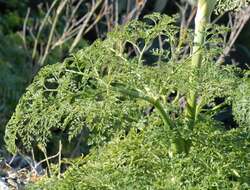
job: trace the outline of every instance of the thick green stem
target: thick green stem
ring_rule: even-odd
[[[202,47],[204,43],[205,33],[205,29],[206,25],[210,22],[210,17],[216,3],[216,0],[198,0],[196,17],[195,18],[195,25],[194,44],[193,49],[192,54],[193,52],[192,63],[193,67],[195,67],[195,68],[200,66],[202,59]]]
[[[142,99],[150,103],[155,106],[155,107],[159,113],[164,123],[164,126],[168,127],[172,130],[176,130],[176,137],[173,139],[172,144],[172,149],[173,149],[175,153],[184,153],[188,154],[191,146],[191,141],[189,140],[185,140],[180,133],[176,127],[174,123],[169,116],[167,112],[166,112],[159,99],[156,99],[152,97],[145,95],[139,91],[135,89],[130,89],[121,84],[113,84],[112,87],[113,90],[132,97],[135,98]]]
[[[142,99],[150,103],[155,106],[155,107],[159,113],[163,121],[165,126],[169,127],[170,129],[174,129],[175,127],[174,123],[169,116],[163,107],[159,100],[149,96],[145,95],[137,90],[135,89],[130,89],[121,84],[113,84],[113,87],[112,87],[114,91],[117,91],[123,94],[130,96],[134,98]]]
[[[202,51],[204,43],[205,37],[205,29],[206,25],[210,22],[210,17],[216,3],[216,0],[198,0],[196,17],[195,18],[195,29],[194,40],[194,44],[192,52],[192,63],[191,61],[193,71],[194,71],[200,67],[202,62]],[[193,128],[198,115],[197,110],[197,94],[196,90],[190,90],[189,94],[187,98],[187,107],[186,112],[188,120],[189,118],[190,123],[190,127]],[[191,81],[195,79],[192,75],[190,78]]]
[[[171,120],[166,112],[163,107],[158,98],[158,100],[154,100],[154,98],[152,103],[156,108],[160,114],[163,119],[165,125],[167,125],[171,128],[169,129],[173,129],[175,126],[172,120]]]

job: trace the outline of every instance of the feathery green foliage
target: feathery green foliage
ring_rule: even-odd
[[[214,121],[213,116],[224,105],[244,98],[249,86],[242,87],[242,91],[235,92],[236,86],[244,86],[237,74],[237,69],[231,66],[214,64],[214,60],[221,52],[221,42],[220,36],[226,28],[213,25],[204,25],[204,43],[200,44],[199,54],[203,56],[197,68],[191,64],[192,55],[183,54],[176,39],[180,28],[175,26],[175,19],[164,15],[155,14],[145,17],[145,21],[133,21],[109,34],[107,39],[103,41],[98,40],[91,46],[72,55],[61,64],[49,65],[43,68],[35,78],[20,101],[13,116],[7,126],[5,139],[8,150],[14,153],[28,151],[36,147],[48,148],[49,143],[60,140],[72,141],[80,135],[83,130],[88,129],[90,133],[82,138],[89,138],[88,144],[96,147],[87,158],[79,160],[79,164],[71,166],[64,175],[63,181],[53,178],[40,184],[45,189],[128,189],[145,189],[149,188],[158,189],[188,189],[192,188],[201,189],[207,189],[211,187],[218,189],[226,189],[249,188],[249,128],[245,127],[227,132],[222,129],[224,124]],[[196,102],[195,125],[190,125],[190,118],[185,114],[186,104],[190,91],[195,92]],[[238,106],[234,106],[234,114],[239,124],[246,125],[248,110],[246,106]],[[171,47],[166,50],[161,48],[153,49],[153,42],[160,36],[164,39],[164,47]],[[148,63],[146,53],[156,57],[157,61]],[[224,100],[221,104],[217,105],[217,98]],[[195,45],[189,41],[185,41],[189,47]],[[192,33],[189,33],[187,39],[191,39]],[[135,48],[135,52],[131,52],[131,48]],[[99,146],[107,143],[103,148]]]
[[[70,166],[61,179],[55,178],[45,178],[37,184],[27,189],[43,189],[47,190],[52,189],[64,190],[68,189],[97,190],[136,189],[140,190],[149,189],[161,190],[171,189],[175,190],[190,189],[237,189],[246,190],[250,188],[250,184],[249,180],[250,174],[249,166],[250,152],[250,136],[249,130],[243,130],[241,128],[225,132],[224,130],[216,129],[217,124],[209,120],[206,122],[199,123],[199,128],[193,132],[194,145],[190,152],[189,156],[179,155],[171,157],[169,153],[170,140],[169,135],[171,131],[167,132],[161,127],[150,126],[146,128],[139,134],[133,130],[123,139],[118,135],[109,143],[102,148],[94,150],[86,157],[71,161]]]
[[[236,94],[234,98],[233,105],[233,113],[237,122],[241,125],[241,126],[250,128],[250,82],[249,78],[246,77],[238,87],[236,90]]]
[[[215,49],[214,45],[220,42],[218,36],[221,27],[216,32],[206,31],[210,37],[207,41],[211,48],[204,49],[203,65],[195,70],[190,69],[190,57],[184,57],[177,62],[170,58],[166,57],[164,62],[159,62],[150,66],[143,64],[143,56],[145,52],[159,35],[164,35],[173,49],[176,47],[173,40],[179,28],[174,25],[174,19],[167,16],[160,17],[157,13],[147,17],[147,22],[134,21],[110,34],[106,41],[98,41],[88,48],[82,50],[68,58],[61,64],[50,65],[42,69],[28,88],[26,93],[21,99],[14,114],[8,124],[5,138],[8,150],[14,153],[17,152],[17,146],[22,151],[30,151],[32,147],[40,146],[44,147],[58,135],[67,136],[69,141],[81,133],[84,128],[88,128],[90,132],[89,144],[98,145],[109,140],[117,130],[128,131],[131,127],[142,128],[152,124],[164,122],[153,114],[153,119],[143,113],[153,103],[145,101],[145,97],[149,97],[159,104],[167,116],[174,124],[174,129],[180,136],[185,130],[181,126],[188,125],[181,103],[181,99],[185,101],[185,97],[191,89],[195,90],[200,98],[198,105],[200,119],[206,111],[202,108],[208,105],[213,108],[215,98],[226,98],[231,95],[235,87],[237,78],[234,74],[234,69],[229,66],[222,66],[213,64],[213,59],[218,53],[219,49]],[[131,44],[138,50],[138,56],[129,57],[125,47]],[[173,93],[177,94],[174,101],[170,100]],[[171,51],[172,57],[179,57],[182,55],[176,55]],[[131,96],[129,89],[137,93]],[[191,74],[194,80],[188,80]],[[125,90],[113,90],[121,87]],[[154,49],[153,53],[160,52]],[[142,93],[142,97],[137,95]],[[153,21],[152,25],[149,20]]]
[[[241,9],[246,7],[250,2],[249,0],[217,0],[216,8],[216,12],[219,14],[229,11],[237,11]]]

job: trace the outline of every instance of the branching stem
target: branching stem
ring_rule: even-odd
[[[113,86],[113,90],[121,93],[135,98],[142,99],[150,103],[155,106],[155,107],[159,113],[164,122],[165,126],[169,127],[170,129],[174,129],[175,127],[174,123],[169,116],[167,112],[166,112],[159,99],[158,99],[145,95],[139,91],[135,89],[131,89],[127,88],[120,84],[118,85],[120,86],[114,85]]]

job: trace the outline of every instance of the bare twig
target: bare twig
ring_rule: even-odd
[[[52,39],[55,29],[58,19],[59,16],[65,6],[67,2],[67,0],[65,0],[61,2],[58,7],[56,13],[56,15],[53,22],[51,30],[49,36],[46,48],[45,47],[45,51],[40,63],[40,66],[43,66],[46,59],[48,55],[50,46],[51,46]]]
[[[47,12],[40,26],[36,37],[35,38],[33,50],[32,57],[33,61],[35,59],[37,50],[38,41],[40,37],[41,33],[50,14],[56,4],[58,0],[55,0],[50,7]]]
[[[61,175],[61,167],[62,153],[61,155],[62,151],[62,144],[60,139],[59,144],[58,157],[58,177],[62,176]]]
[[[59,169],[58,167],[59,172],[58,170],[58,177],[60,174],[61,166],[61,162],[62,146],[61,139],[59,142],[59,147],[58,151],[55,155],[48,157],[47,154],[46,149],[42,147],[39,148],[43,153],[45,157],[46,158],[42,160],[35,165],[35,168],[42,164],[44,162],[48,163],[47,164],[49,174],[51,174],[51,170],[49,160],[53,159],[54,158],[58,157],[59,160],[58,165]]]
[[[80,41],[85,28],[86,28],[87,25],[89,21],[93,15],[95,11],[99,6],[102,2],[102,0],[98,0],[96,3],[93,1],[92,0],[92,4],[95,4],[92,8],[90,12],[89,12],[87,17],[83,24],[82,24],[81,28],[78,33],[69,50],[69,52],[72,52],[73,50],[79,42]]]
[[[107,12],[107,7],[104,5],[106,4],[104,4],[100,12],[96,17],[94,21],[94,23],[93,21],[91,25],[89,25],[89,26],[84,32],[84,34],[88,33],[94,26],[97,26],[97,24],[101,19]]]
[[[136,3],[134,8],[128,13],[127,14],[125,18],[124,17],[124,22],[123,24],[128,22],[129,21],[134,18],[134,19],[138,19],[138,18],[140,15],[147,1],[148,0],[136,0]]]
[[[68,31],[70,24],[74,19],[75,17],[75,15],[80,6],[84,1],[85,0],[79,0],[77,4],[72,11],[71,15],[70,16],[68,19],[68,21],[65,26],[63,33],[64,34]]]
[[[248,7],[242,10],[234,15],[235,17],[234,22],[231,28],[232,28],[229,38],[226,44],[222,54],[220,56],[217,60],[217,63],[222,63],[224,62],[224,58],[229,54],[234,44],[243,28],[249,19],[250,17],[250,6],[248,6]]]
[[[23,34],[22,36],[24,47],[27,51],[26,37],[27,25],[27,24],[30,12],[30,8],[28,8],[25,18],[23,26],[23,33],[22,31]]]

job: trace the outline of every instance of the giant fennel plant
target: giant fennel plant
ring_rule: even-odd
[[[73,151],[77,139],[81,139],[83,143],[88,137],[88,144],[95,147],[89,156],[73,161],[61,180],[57,178],[51,178],[29,188],[34,189],[177,189],[249,189],[249,183],[249,111],[249,95],[249,83],[247,71],[244,78],[240,78],[239,69],[232,66],[215,64],[215,59],[221,52],[221,42],[220,35],[227,31],[224,27],[212,25],[208,22],[214,9],[219,12],[245,5],[239,3],[235,6],[234,1],[218,1],[198,0],[195,33],[189,32],[185,42],[178,42],[179,29],[175,24],[177,19],[164,15],[155,14],[144,17],[144,21],[133,21],[126,25],[118,28],[108,35],[106,40],[97,40],[93,45],[73,54],[63,62],[44,67],[35,78],[21,99],[14,114],[8,124],[5,139],[8,150],[13,153],[29,151],[38,147],[49,150],[55,141],[63,141],[64,152],[69,142],[74,146],[68,151]],[[241,128],[226,132],[223,128],[223,124],[212,118],[226,105],[232,105],[235,118]],[[164,41],[164,46],[154,49],[156,39],[160,36]],[[185,54],[186,47],[192,47],[190,55]]]
[[[223,27],[208,25],[211,14],[216,7],[219,12],[235,6],[234,1],[227,1],[228,8],[224,1],[213,1],[199,0],[195,24],[194,39],[191,43],[192,33],[190,33],[185,43],[193,48],[190,56],[185,55],[176,41],[179,29],[175,24],[176,18],[155,14],[145,17],[145,21],[133,21],[125,26],[118,28],[108,35],[107,39],[103,41],[98,40],[93,45],[74,54],[63,62],[45,67],[41,70],[20,100],[15,112],[7,126],[5,138],[8,150],[13,153],[25,151],[31,151],[34,147],[46,148],[48,143],[63,140],[65,148],[69,141],[73,141],[78,138],[88,138],[89,145],[100,145],[110,140],[115,133],[121,131],[127,133],[132,126],[139,130],[151,125],[164,127],[167,131],[171,131],[170,136],[170,142],[173,152],[188,153],[192,144],[192,132],[198,123],[209,118],[221,107],[225,104],[230,104],[236,89],[241,80],[235,74],[236,70],[232,66],[218,65],[214,64],[214,60],[220,52],[220,33],[226,32]],[[160,36],[165,39],[165,46],[170,48],[165,49],[159,48],[153,49],[154,41]],[[158,62],[147,64],[145,53],[161,58]],[[216,98],[224,99],[222,104],[216,105]],[[236,115],[244,108],[235,106]],[[131,52],[131,48],[135,48],[135,53]],[[85,135],[81,135],[85,130]]]

